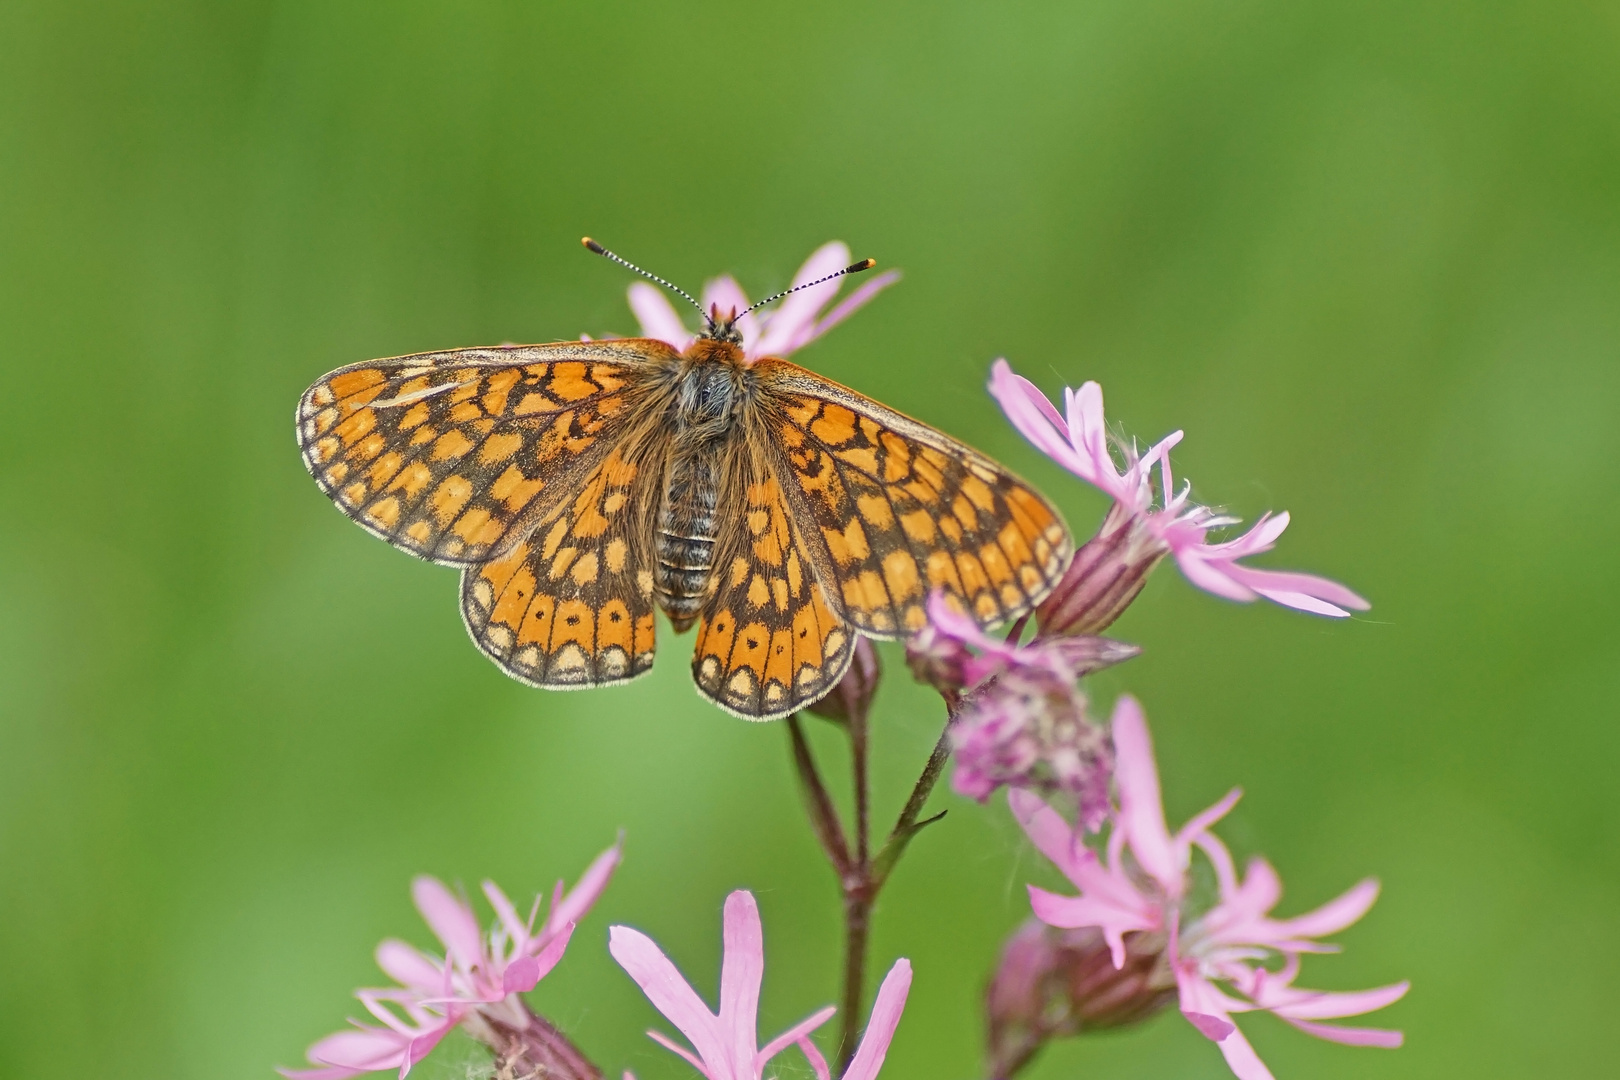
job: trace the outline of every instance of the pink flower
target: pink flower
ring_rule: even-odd
[[[1289,514],[1263,515],[1245,534],[1230,540],[1209,543],[1206,536],[1212,529],[1239,524],[1240,520],[1190,502],[1190,485],[1175,491],[1169,460],[1170,450],[1182,439],[1182,431],[1174,432],[1139,455],[1134,447],[1115,444],[1107,431],[1100,385],[1088,381],[1079,390],[1065,389],[1067,420],[1031,382],[1014,373],[1004,359],[993,364],[990,391],[1015,427],[1051,459],[1114,499],[1116,512],[1130,521],[1147,551],[1134,553],[1135,560],[1171,553],[1187,578],[1198,587],[1229,599],[1248,602],[1260,596],[1286,607],[1321,615],[1346,618],[1351,610],[1366,610],[1370,605],[1358,595],[1333,581],[1307,574],[1267,570],[1241,565],[1238,560],[1269,551],[1289,524]],[[1120,470],[1111,451],[1118,445],[1125,467]],[[1155,465],[1160,476],[1157,493],[1152,480]]]
[[[829,1080],[827,1064],[808,1036],[837,1012],[833,1007],[823,1008],[759,1048],[757,1041],[757,1012],[764,965],[762,928],[754,896],[743,889],[730,893],[724,905],[722,966],[719,1011],[714,1013],[649,937],[626,926],[610,928],[610,952],[655,1006],[691,1042],[691,1052],[658,1031],[648,1031],[649,1036],[693,1065],[708,1080],[760,1080],[765,1063],[796,1042],[805,1053],[821,1080]],[[876,1077],[901,1016],[911,980],[910,963],[902,958],[891,968],[877,996],[866,1031],[843,1080],[872,1080]]]
[[[1311,991],[1293,986],[1303,953],[1336,951],[1317,939],[1353,924],[1369,909],[1377,894],[1377,884],[1368,879],[1314,912],[1282,921],[1268,916],[1281,894],[1280,880],[1267,861],[1255,857],[1241,879],[1226,848],[1209,830],[1238,800],[1236,790],[1171,835],[1164,821],[1157,773],[1146,723],[1137,702],[1126,696],[1115,709],[1113,724],[1119,805],[1104,859],[1082,845],[1064,819],[1032,794],[1013,790],[1008,801],[1031,839],[1081,891],[1079,896],[1063,896],[1030,886],[1032,909],[1043,922],[1059,928],[1098,927],[1109,944],[1116,968],[1126,961],[1126,934],[1145,932],[1167,935],[1166,955],[1176,982],[1182,1012],[1199,1031],[1219,1044],[1231,1069],[1242,1080],[1271,1080],[1272,1075],[1230,1018],[1235,1013],[1265,1009],[1313,1036],[1351,1045],[1395,1047],[1402,1043],[1400,1031],[1321,1024],[1317,1021],[1363,1014],[1391,1004],[1407,993],[1407,982],[1354,993]],[[1188,902],[1188,868],[1194,847],[1204,852],[1215,868],[1220,897],[1213,907],[1198,912]],[[1281,958],[1278,971],[1263,966],[1263,961]]]
[[[864,283],[824,316],[820,314],[842,288],[841,277],[786,297],[778,307],[744,315],[738,322],[745,356],[751,361],[765,356],[784,357],[818,338],[900,278],[899,271],[889,270]],[[697,335],[687,328],[663,291],[644,281],[629,286],[629,302],[645,336],[660,339],[683,351]],[[848,246],[835,240],[817,249],[802,266],[791,284],[798,286],[835,273],[852,263]],[[751,304],[737,282],[728,275],[706,282],[701,298],[704,311],[717,309],[721,317],[746,310]]]
[[[1078,680],[1084,675],[1137,654],[1135,646],[1092,636],[1039,638],[1025,645],[985,635],[971,618],[953,609],[942,593],[933,594],[926,605],[930,620],[908,645],[908,658],[917,674],[943,690],[966,689],[950,732],[956,761],[951,785],[961,794],[984,802],[1002,784],[1062,793],[1072,799],[1080,821],[1088,830],[1098,828],[1107,814],[1111,756],[1106,734],[1091,719]]]
[[[491,1020],[511,1025],[507,997],[531,990],[561,959],[577,921],[585,915],[607,885],[621,857],[618,843],[594,860],[571,892],[557,885],[550,914],[537,931],[535,925],[543,897],[537,896],[527,921],[522,920],[508,898],[493,882],[485,881],[482,887],[498,918],[486,938],[469,905],[434,878],[424,875],[413,880],[412,892],[417,908],[446,950],[443,961],[396,939],[385,940],[376,951],[378,966],[401,986],[357,992],[356,996],[383,1027],[352,1022],[357,1030],[336,1033],[312,1045],[307,1056],[319,1069],[279,1070],[292,1080],[339,1080],[372,1071],[398,1068],[401,1079],[452,1029],[462,1022],[477,1027],[488,1010]]]

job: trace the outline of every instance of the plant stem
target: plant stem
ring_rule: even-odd
[[[788,718],[794,760],[812,827],[838,877],[843,900],[845,949],[840,1032],[837,1056],[840,1074],[848,1068],[857,1044],[864,1011],[864,979],[872,910],[878,895],[909,842],[924,827],[944,816],[943,812],[919,821],[920,814],[942,771],[950,750],[948,735],[957,702],[948,697],[948,720],[896,823],[875,858],[870,856],[868,730],[864,709],[849,717],[856,828],[853,846],[848,839],[821,777],[797,716]]]
[[[787,723],[790,732],[795,766],[802,785],[807,811],[817,837],[842,881],[850,875],[851,863],[847,842],[835,807],[821,779],[798,717],[796,713],[788,718]]]
[[[849,718],[848,727],[851,744],[853,786],[856,813],[857,862],[864,867],[869,861],[869,791],[868,766],[868,736],[867,717],[864,709],[856,709]]]

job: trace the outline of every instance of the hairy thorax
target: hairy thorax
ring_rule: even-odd
[[[709,588],[718,531],[717,510],[735,442],[742,437],[744,411],[752,402],[757,389],[737,346],[730,343],[701,338],[690,346],[670,372],[668,418],[673,441],[666,465],[657,527],[655,589],[657,599],[678,632],[694,623]]]

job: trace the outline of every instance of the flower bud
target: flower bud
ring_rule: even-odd
[[[1145,585],[1148,576],[1171,549],[1137,518],[1117,505],[1110,509],[1097,535],[1077,550],[1064,576],[1037,609],[1038,628],[1042,638],[1098,634],[1122,614]]]
[[[864,636],[858,636],[851,664],[840,681],[827,695],[808,707],[806,711],[836,722],[846,723],[855,718],[865,719],[881,679],[881,666],[877,652],[871,641]]]
[[[906,646],[907,663],[917,681],[925,683],[944,693],[959,691],[968,683],[974,655],[963,639],[930,621],[908,640]]]
[[[1047,1040],[1136,1023],[1161,1010],[1176,997],[1176,983],[1165,957],[1165,937],[1146,933],[1127,934],[1125,964],[1116,970],[1103,935],[1095,926],[1065,931],[1049,927],[1032,918],[1024,923],[1006,942],[998,968],[985,990],[990,1078],[1007,1080],[1030,1062]]]
[[[951,734],[957,764],[951,782],[957,792],[983,802],[998,786],[1009,785],[1062,797],[1072,805],[1078,822],[1087,832],[1097,829],[1108,814],[1112,764],[1111,744],[1105,731],[1089,717],[1087,698],[1068,673],[1041,665],[1025,665],[1004,671],[964,702]]]

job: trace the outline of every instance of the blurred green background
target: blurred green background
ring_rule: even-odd
[[[309,381],[349,361],[442,347],[632,331],[625,273],[578,248],[586,231],[689,288],[728,270],[759,296],[829,237],[906,271],[905,281],[797,360],[986,448],[1050,492],[1084,536],[1104,504],[1022,444],[981,389],[990,359],[1003,354],[1050,391],[1097,377],[1118,425],[1148,440],[1185,427],[1176,463],[1200,497],[1246,514],[1288,508],[1296,524],[1267,563],[1334,575],[1373,599],[1370,614],[1343,625],[1201,595],[1167,568],[1116,629],[1147,652],[1096,687],[1140,694],[1155,728],[1173,820],[1245,786],[1225,836],[1277,863],[1293,914],[1377,873],[1386,892],[1337,957],[1306,964],[1305,985],[1352,989],[1410,977],[1410,998],[1375,1018],[1409,1033],[1399,1052],[1333,1047],[1259,1016],[1244,1026],[1279,1077],[1582,1076],[1611,1068],[1620,848],[1615,457],[1620,451],[1620,14],[1600,4],[1149,0],[1042,3],[559,5],[517,2],[7,3],[0,14],[0,349],[7,398],[0,456],[0,1074],[264,1078],[357,1010],[350,989],[378,981],[369,952],[387,934],[429,944],[406,890],[421,871],[532,896],[628,831],[623,872],[536,998],[607,1069],[659,1080],[691,1073],[641,1034],[655,1015],[604,950],[610,921],[645,928],[712,994],[723,894],[744,885],[760,894],[770,956],[762,1027],[772,1032],[835,996],[838,903],[800,812],[781,725],[747,725],[701,703],[687,684],[687,639],[667,635],[656,674],[631,688],[554,696],[507,681],[465,640],[451,571],[412,561],[342,520],[303,473],[292,437],[293,403]],[[976,1077],[980,987],[1002,937],[1026,912],[1021,883],[1044,875],[998,801],[984,809],[941,791],[947,821],[919,841],[880,906],[873,965],[911,956],[918,979],[886,1076]],[[1029,1077],[1224,1077],[1220,1054],[1173,1013],[1135,1030],[1056,1046]],[[940,710],[887,646],[875,752],[879,819],[890,820],[937,730]],[[461,1080],[474,1053],[464,1042],[430,1058],[418,1075]]]

